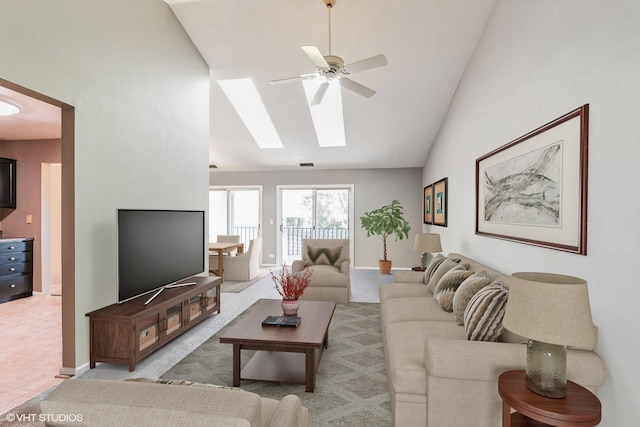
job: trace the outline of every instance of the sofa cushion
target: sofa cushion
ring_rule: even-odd
[[[432,294],[428,292],[426,286],[421,283],[394,283],[382,284],[379,289],[380,301],[381,303],[389,299],[411,297],[432,297]]]
[[[473,274],[473,271],[454,268],[445,274],[444,274],[436,286],[434,293],[434,297],[444,311],[449,312],[453,312],[453,302],[454,296],[459,286],[469,277]]]
[[[389,377],[391,382],[390,387],[396,393],[405,393],[420,396],[424,399],[427,393],[427,375],[425,363],[425,343],[427,338],[440,338],[465,340],[464,329],[452,322],[432,321],[409,321],[393,323],[387,326],[384,336],[385,340],[384,344],[385,352],[391,371]]]
[[[454,316],[458,325],[464,325],[464,313],[467,306],[472,297],[481,289],[491,283],[491,279],[486,271],[482,270],[473,274],[465,280],[463,282],[457,289],[453,298],[453,310]]]
[[[427,286],[427,288],[432,294],[435,290],[436,286],[440,280],[446,273],[454,268],[459,267],[462,269],[469,269],[469,264],[460,265],[458,260],[445,259],[436,269],[432,275]]]
[[[54,412],[65,407],[65,405],[104,404],[112,408],[134,406],[142,410],[151,408],[164,410],[172,418],[181,412],[206,417],[212,414],[216,417],[237,418],[242,425],[261,426],[261,398],[253,393],[238,389],[221,389],[217,387],[195,387],[179,385],[165,385],[115,380],[99,380],[71,379],[63,382],[41,403],[42,410],[51,413],[75,413],[70,411]],[[94,414],[97,418],[95,420],[85,419],[86,425],[117,425],[117,423],[100,422],[103,409],[96,406]],[[112,412],[116,417],[118,411]]]
[[[465,310],[464,319],[464,326],[467,339],[479,341],[496,341],[502,332],[502,322],[505,312],[508,295],[507,289],[500,282],[496,282],[488,285],[476,293],[471,299]]]
[[[380,306],[381,321],[383,328],[390,324],[399,322],[410,321],[430,321],[428,320],[453,322],[453,317],[451,313],[447,313],[441,309],[437,301],[430,295],[426,296],[413,296],[402,298],[396,298],[390,299]],[[424,285],[419,285],[424,289]]]
[[[432,258],[432,259],[429,263],[425,269],[421,282],[427,286],[430,280],[430,279],[435,271],[440,265],[440,264],[447,259],[441,254],[439,254]]]
[[[343,248],[342,246],[332,247],[317,247],[309,245],[307,247],[307,256],[306,265],[330,265],[335,267],[339,267]]]

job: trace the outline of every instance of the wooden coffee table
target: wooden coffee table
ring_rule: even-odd
[[[336,306],[336,302],[312,301],[300,301],[298,315],[302,320],[298,327],[261,326],[262,321],[268,316],[282,316],[281,300],[263,299],[254,304],[240,320],[221,335],[220,342],[233,345],[233,387],[239,387],[241,380],[252,380],[305,385],[305,391],[313,392],[315,388],[315,377],[323,351],[328,345],[328,329]],[[245,366],[241,371],[241,350],[258,350]]]

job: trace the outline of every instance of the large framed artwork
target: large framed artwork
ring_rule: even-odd
[[[424,224],[432,224],[433,220],[433,185],[428,186],[424,187],[423,196],[424,218]]]
[[[447,227],[448,191],[448,177],[433,183],[433,201],[434,205],[433,210],[433,224],[436,225]]]
[[[587,251],[587,183],[588,151],[588,115],[589,109],[587,104],[481,157],[476,160],[476,234],[520,242],[585,255]]]

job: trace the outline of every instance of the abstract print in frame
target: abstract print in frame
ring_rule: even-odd
[[[438,181],[433,184],[433,224],[436,225],[447,227],[448,191],[448,178],[443,178],[442,180]]]
[[[424,187],[423,194],[423,202],[424,218],[423,222],[426,224],[432,224],[433,220],[433,185],[428,186]]]
[[[499,238],[586,255],[588,135],[588,104],[573,111],[505,145],[476,160],[476,234]]]

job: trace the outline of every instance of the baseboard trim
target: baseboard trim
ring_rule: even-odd
[[[79,376],[89,371],[89,362],[85,362],[87,363],[83,364],[76,368],[64,367],[60,368],[59,372],[60,376],[68,377],[75,376]]]

